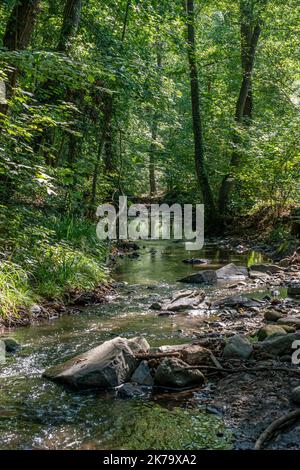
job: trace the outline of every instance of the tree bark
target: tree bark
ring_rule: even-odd
[[[149,166],[149,178],[150,192],[150,196],[155,195],[157,190],[156,187],[155,166],[155,161],[156,143],[157,139],[158,123],[158,117],[157,112],[155,112],[153,118],[151,133],[151,143],[150,147]]]
[[[91,202],[91,210],[93,210],[96,202],[97,192],[97,188],[98,178],[100,167],[101,158],[107,137],[107,133],[109,129],[110,125],[111,118],[113,106],[112,99],[112,95],[107,95],[104,100],[103,120],[102,129],[99,140],[98,145],[97,157],[94,169],[92,181]]]
[[[28,47],[38,13],[40,0],[18,0],[13,8],[7,23],[3,39],[3,47],[10,51],[23,50]],[[8,108],[7,100],[13,95],[13,90],[16,84],[17,70],[15,69],[7,74],[7,80],[4,87],[6,96],[4,98],[2,103],[0,103],[0,113],[7,114]]]
[[[80,20],[82,5],[82,0],[66,0],[63,17],[63,22],[58,43],[57,50],[59,52],[68,52],[70,48],[72,39],[76,36]]]
[[[151,133],[151,140],[149,160],[149,177],[150,195],[155,195],[157,190],[156,186],[155,163],[156,158],[155,157],[157,146],[158,129],[159,115],[157,109],[155,109],[152,120]],[[156,46],[156,54],[157,68],[160,73],[162,66],[162,57],[161,44],[158,38]],[[157,27],[157,31],[159,35],[159,30]]]
[[[195,23],[194,16],[194,0],[187,0],[187,24],[188,46],[188,56],[190,72],[191,101],[192,109],[193,132],[194,136],[194,153],[196,173],[205,206],[205,212],[208,219],[212,224],[217,217],[216,209],[211,188],[206,169],[204,153],[203,137],[201,116],[200,99],[198,73],[196,59]]]
[[[249,125],[252,118],[253,106],[252,83],[252,79],[255,57],[258,43],[261,32],[261,22],[259,18],[254,22],[253,15],[253,6],[251,0],[240,0],[241,42],[241,49],[242,81],[236,105],[235,118],[237,125],[242,126]],[[229,171],[224,177],[219,192],[219,212],[223,221],[227,213],[231,195],[234,185],[234,181],[232,173],[239,165],[240,157],[238,150],[233,149],[231,156]],[[234,144],[239,145],[239,139],[237,135],[233,135],[233,140]]]

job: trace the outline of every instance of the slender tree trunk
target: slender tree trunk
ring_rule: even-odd
[[[149,177],[150,195],[154,195],[157,190],[156,185],[155,166],[155,160],[156,160],[155,156],[157,148],[158,127],[159,121],[159,112],[155,109],[152,120],[151,133],[151,140],[149,160]],[[156,48],[156,54],[157,68],[160,73],[162,66],[162,57],[161,44],[158,37]],[[157,32],[159,35],[159,28],[157,28]]]
[[[242,126],[249,125],[252,118],[253,106],[252,83],[252,78],[255,58],[258,42],[261,32],[261,22],[258,18],[254,24],[253,15],[253,6],[251,0],[240,0],[241,36],[241,60],[243,76],[238,98],[236,105],[235,118],[237,125]],[[219,211],[223,221],[227,212],[231,194],[234,186],[234,181],[232,173],[239,165],[240,157],[238,150],[234,149],[231,156],[229,172],[224,177],[220,188],[219,197]],[[233,135],[233,141],[237,146],[239,143],[239,139],[237,135]]]
[[[7,23],[3,39],[3,47],[11,51],[19,50],[23,50],[28,47],[38,13],[40,0],[18,0],[13,8]],[[15,68],[13,71],[9,71],[6,83],[2,87],[6,96],[3,97],[3,101],[0,105],[0,113],[7,114],[8,108],[7,100],[13,95],[13,90],[16,84],[17,71]]]
[[[158,119],[157,112],[154,113],[151,132],[151,143],[150,147],[149,166],[149,176],[150,194],[151,196],[155,194],[156,194],[157,189],[156,188],[155,165],[155,161],[156,143],[157,139],[158,123]]]
[[[79,26],[82,6],[82,0],[66,0],[64,9],[62,27],[61,27],[59,39],[57,44],[56,51],[63,53],[68,55],[72,44],[72,41],[76,35]],[[51,101],[53,103],[58,99],[57,90],[59,90],[58,83],[53,80],[49,79],[42,85],[43,90],[47,90],[47,101]],[[52,129],[45,129],[40,139],[40,140],[44,142],[44,156],[46,163],[48,158],[47,153],[47,149],[50,149],[53,145],[53,138],[54,134]],[[77,137],[73,135],[69,135],[68,144],[68,161],[75,162],[76,150],[78,146],[77,143]],[[69,90],[65,99],[67,100],[76,102],[76,95]],[[56,164],[52,159],[52,164]]]
[[[205,212],[208,219],[211,224],[216,220],[217,216],[213,195],[206,169],[204,154],[203,136],[202,127],[201,115],[199,86],[197,65],[196,56],[195,25],[194,14],[194,0],[187,0],[187,22],[188,44],[188,56],[190,71],[191,100],[192,110],[193,129],[194,139],[194,153],[196,172],[197,177],[202,194],[205,207]]]
[[[111,140],[111,125],[113,109],[113,100],[111,94],[104,94],[104,104],[103,119],[102,130],[99,137],[97,155],[92,178],[92,182],[90,202],[90,207],[87,211],[91,214],[93,210],[96,203],[97,193],[97,186],[100,168],[101,159],[107,140]],[[121,44],[120,49],[122,49],[125,39],[129,16],[129,10],[131,1],[127,0],[125,12],[121,37]],[[110,160],[110,166],[114,163]],[[110,145],[112,145],[112,141],[110,141]]]
[[[72,39],[76,36],[80,20],[82,5],[82,0],[66,0],[64,11],[63,20],[63,24],[60,32],[59,43],[58,41],[57,51],[62,52],[68,52],[72,43]]]
[[[113,108],[112,97],[111,95],[107,95],[104,101],[103,121],[101,134],[98,143],[98,147],[96,163],[95,163],[92,181],[91,202],[91,210],[95,206],[97,194],[97,186],[101,159],[107,137],[107,133],[110,126],[110,122]]]

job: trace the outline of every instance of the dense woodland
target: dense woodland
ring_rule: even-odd
[[[262,218],[270,220],[269,238],[285,241],[289,236],[288,229],[276,222],[299,205],[299,182],[300,170],[299,147],[299,4],[298,0],[159,0],[2,0],[0,7],[0,233],[0,310],[2,316],[17,313],[21,306],[26,308],[42,298],[61,298],[70,290],[91,288],[106,278],[105,261],[108,247],[97,240],[95,230],[95,208],[102,202],[116,201],[124,193],[134,200],[205,204],[207,229],[215,234],[228,230],[238,220],[256,218],[258,228]]]

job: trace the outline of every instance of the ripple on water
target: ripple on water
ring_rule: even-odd
[[[141,251],[141,263],[123,258],[116,267],[115,274],[116,281],[126,281],[130,284],[120,289],[117,297],[112,298],[111,303],[87,309],[80,314],[63,317],[55,321],[28,328],[20,328],[12,335],[24,346],[19,354],[8,358],[7,364],[0,369],[0,449],[7,449],[161,449],[227,448],[230,441],[219,418],[201,412],[193,400],[178,394],[174,406],[170,406],[171,400],[120,400],[108,393],[76,393],[44,380],[40,375],[45,368],[63,361],[117,335],[131,337],[140,334],[145,335],[152,346],[183,343],[192,338],[195,324],[202,312],[195,312],[193,317],[179,316],[175,319],[159,316],[148,308],[152,301],[170,295],[171,290],[183,288],[174,282],[198,268],[182,263],[182,259],[194,256],[211,259],[210,269],[231,262],[246,265],[248,258],[244,255],[230,255],[210,245],[200,252],[187,253],[182,244],[155,243],[156,252],[151,252],[147,249]]]

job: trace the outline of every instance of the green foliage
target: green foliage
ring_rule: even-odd
[[[64,2],[42,0],[28,46],[21,50],[7,50],[0,46],[0,86],[5,85],[8,111],[0,115],[0,233],[4,260],[9,259],[27,272],[30,285],[35,282],[35,291],[41,295],[62,295],[64,289],[79,288],[93,284],[101,275],[94,265],[103,255],[94,237],[92,220],[98,203],[111,201],[121,192],[133,197],[149,194],[149,154],[154,155],[156,183],[159,195],[167,201],[184,203],[201,202],[201,191],[195,175],[194,153],[186,33],[186,19],[181,2],[159,1],[130,1],[127,21],[124,25],[127,0],[95,0],[82,3],[82,11],[76,34],[71,37],[68,51],[64,53],[57,51],[63,22]],[[291,206],[299,205],[300,160],[298,147],[299,107],[299,89],[298,0],[288,0],[283,4],[274,0],[254,2],[253,19],[262,18],[262,30],[256,53],[252,80],[253,116],[244,126],[235,122],[235,108],[242,80],[241,53],[241,20],[238,1],[214,0],[195,3],[196,51],[206,167],[216,202],[223,177],[229,173],[235,186],[229,203],[232,215],[247,215],[267,206],[276,216]],[[0,5],[0,38],[3,38],[15,1],[9,0]],[[239,165],[233,170],[229,164],[234,154],[239,156]],[[52,262],[47,284],[38,289]],[[157,121],[157,131],[153,132],[153,122]]]
[[[268,236],[268,241],[272,243],[277,242],[282,243],[286,243],[288,244],[291,238],[290,232],[289,228],[282,225],[278,225],[278,226],[273,227],[271,231]]]
[[[96,238],[96,225],[86,219],[70,218],[53,213],[46,216],[40,211],[22,208],[7,208],[3,207],[0,222],[0,239],[5,252],[1,254],[8,259],[0,261],[0,303],[1,307],[0,315],[5,316],[16,313],[45,298],[63,300],[71,292],[75,290],[92,290],[101,283],[105,283],[108,275],[105,266],[107,251],[107,246]]]
[[[26,271],[13,262],[1,260],[0,263],[0,316],[5,317],[9,315],[16,315],[20,309],[28,307],[34,302],[34,297],[32,292],[29,287],[28,278]]]

